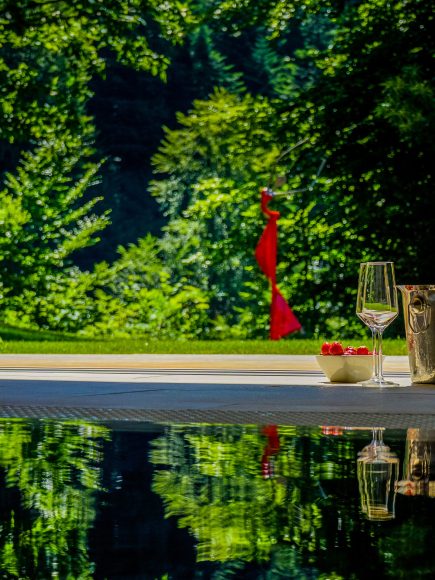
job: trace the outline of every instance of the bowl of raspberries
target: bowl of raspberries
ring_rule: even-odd
[[[365,346],[361,346],[357,347],[349,346],[344,347],[341,342],[323,342],[321,349],[321,354],[316,357],[318,364],[330,382],[339,383],[355,383],[364,381],[370,379],[373,373],[373,361],[372,352]]]

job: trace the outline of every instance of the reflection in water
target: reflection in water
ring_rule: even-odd
[[[279,442],[276,427],[270,426],[264,429],[253,426],[169,427],[166,436],[155,441],[151,461],[160,467],[154,474],[153,488],[164,500],[166,517],[177,515],[180,527],[187,527],[197,540],[197,561],[268,561],[279,542],[286,542],[296,548],[313,553],[324,548],[320,505],[329,500],[322,487],[322,481],[339,474],[343,478],[348,477],[348,465],[332,462],[327,449],[327,442],[318,431],[309,438],[307,432],[293,427],[279,427]],[[345,443],[338,451],[338,456],[343,460],[348,450]]]
[[[407,431],[403,469],[403,478],[398,484],[398,490],[401,494],[414,496],[417,495],[435,497],[435,452],[432,451],[435,444],[435,430],[410,428]]]
[[[356,478],[353,458],[357,455],[354,441],[341,439],[331,440],[320,431],[293,427],[279,427],[279,438],[277,428],[273,426],[261,429],[255,426],[225,426],[183,427],[177,426],[169,427],[165,436],[154,442],[151,460],[158,468],[153,477],[153,489],[164,501],[166,517],[177,516],[180,528],[187,528],[196,539],[197,562],[267,562],[275,572],[282,566],[297,577],[308,567],[314,575],[320,556],[345,542],[359,516],[352,486]],[[333,482],[337,482],[338,493],[335,497],[328,492]]]
[[[415,521],[394,524],[399,458],[382,440],[383,429],[374,430],[372,442],[358,455],[360,435],[348,428],[326,427],[310,430],[298,427],[269,426],[265,427],[224,425],[180,426],[168,426],[165,435],[154,441],[150,459],[156,467],[153,478],[153,490],[163,499],[166,518],[176,518],[179,527],[187,529],[195,540],[197,564],[214,562],[222,574],[249,575],[249,565],[261,565],[262,574],[271,578],[397,578],[406,576],[405,569],[418,578],[420,567],[435,573],[434,556],[429,557],[430,565],[415,561],[412,554],[418,552],[416,544],[433,533],[422,523],[420,537],[416,531]],[[367,557],[360,558],[362,551]]]
[[[395,486],[400,462],[403,466],[403,480],[431,488],[432,433],[410,429],[406,432],[389,432],[386,438],[392,450],[383,443],[382,429],[375,431],[373,441],[358,454],[371,431],[339,427],[302,427],[267,425],[142,425],[113,423],[110,430],[102,425],[79,422],[0,420],[0,577],[39,580],[53,578],[86,579],[155,579],[240,578],[289,579],[435,578],[435,552],[432,545],[435,502],[422,494],[411,498],[401,491],[401,481]]]
[[[88,531],[95,517],[94,493],[100,486],[101,441],[107,437],[108,429],[94,424],[45,421],[34,423],[18,419],[0,421],[0,467],[4,472],[2,503],[2,520],[0,530],[0,568],[3,574],[18,578],[92,578],[93,567],[88,558],[87,543]]]
[[[395,507],[396,489],[398,477],[399,461],[395,453],[391,452],[389,447],[384,444],[382,435],[383,429],[374,428],[372,442],[358,453],[357,470],[361,504],[361,508],[368,520],[375,521],[391,520],[395,518]]]

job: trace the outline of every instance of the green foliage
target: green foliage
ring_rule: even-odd
[[[219,570],[231,570],[230,564],[240,563],[235,569],[242,569],[250,563],[258,563],[274,577],[304,578],[307,570],[312,568],[318,578],[320,561],[319,554],[333,548],[336,530],[327,529],[328,514],[335,509],[333,499],[323,491],[322,486],[328,479],[342,482],[356,475],[346,469],[356,452],[353,441],[342,441],[339,450],[317,431],[291,426],[278,426],[279,447],[268,456],[269,440],[259,427],[246,425],[175,425],[169,426],[165,434],[154,441],[150,459],[155,466],[152,489],[161,496],[165,507],[165,517],[176,517],[179,528],[187,528],[196,540],[196,562],[217,562],[224,566]],[[344,517],[356,517],[353,505]],[[327,578],[340,578],[339,574],[323,572]],[[324,469],[325,465],[332,465],[332,470]]]
[[[113,54],[120,63],[164,77],[169,60],[152,48],[157,29],[161,36],[173,42],[179,42],[192,19],[186,5],[180,2],[168,2],[133,0],[127,2],[94,0],[39,2],[31,0],[0,0],[0,115],[4,121],[0,124],[0,138],[12,141],[25,141],[29,136],[38,139],[43,138],[49,130],[60,133],[64,128],[75,130],[90,120],[86,116],[86,104],[92,94],[89,84],[94,75],[103,73],[109,52]]]
[[[47,276],[47,268],[41,268],[41,278],[33,277],[33,286],[21,288],[17,296],[6,297],[3,315],[4,322],[10,326],[55,330],[59,332],[78,333],[82,338],[97,337],[101,340],[107,337],[145,336],[149,339],[169,339],[175,337],[192,338],[199,337],[209,325],[209,300],[206,292],[186,277],[174,278],[161,258],[161,251],[159,241],[149,236],[127,249],[120,247],[120,258],[112,265],[102,262],[91,272],[82,272],[76,266]]]
[[[75,336],[48,331],[39,331],[2,324],[0,327],[0,335],[1,341],[25,341],[66,341],[70,340],[72,341],[76,340]]]
[[[358,263],[367,259],[390,259],[396,263],[398,279],[428,279],[432,273],[432,258],[428,250],[435,242],[432,221],[434,206],[432,171],[434,118],[433,109],[433,80],[429,71],[434,45],[432,32],[422,33],[433,20],[432,10],[426,2],[400,2],[394,5],[384,0],[375,0],[340,7],[312,2],[283,2],[276,6],[269,3],[237,2],[210,6],[215,18],[230,19],[233,32],[261,22],[274,38],[282,35],[287,22],[297,23],[305,36],[305,44],[280,62],[266,41],[257,40],[256,58],[262,61],[279,98],[239,97],[218,90],[208,101],[195,102],[190,114],[177,117],[182,128],[168,131],[155,161],[157,171],[167,177],[153,183],[152,191],[171,220],[165,231],[165,243],[184,252],[182,262],[167,261],[179,270],[186,263],[190,275],[201,277],[211,293],[212,313],[238,336],[266,336],[268,298],[263,278],[252,257],[260,232],[261,218],[258,206],[258,187],[267,185],[271,173],[287,175],[287,189],[302,190],[286,198],[278,198],[272,205],[281,211],[278,281],[309,335],[333,334],[354,335],[364,330],[353,315]],[[280,89],[283,67],[287,61],[288,86]],[[314,180],[322,159],[327,160],[322,175]],[[303,139],[304,145],[288,152],[288,148]],[[320,23],[321,34],[316,37],[314,25]],[[194,260],[200,272],[191,269]]]
[[[284,54],[280,54],[266,34],[261,32],[256,40],[255,45],[252,53],[253,63],[264,74],[258,76],[263,76],[262,83],[261,93],[279,97],[283,99],[288,98],[293,98],[298,89],[296,81],[296,65],[288,55]]]
[[[100,198],[89,198],[88,188],[95,183],[101,163],[89,161],[89,144],[94,136],[93,120],[88,113],[89,100],[92,96],[91,81],[103,73],[108,59],[164,78],[169,59],[153,48],[158,39],[160,49],[164,44],[180,42],[185,30],[193,21],[188,9],[183,3],[134,0],[122,3],[87,0],[71,3],[0,0],[0,119],[0,148],[8,141],[23,150],[17,167],[4,175],[4,186],[0,193],[0,255],[2,312],[3,320],[9,324],[74,332],[92,323],[98,309],[91,296],[91,287],[95,289],[98,274],[83,272],[72,266],[72,255],[98,241],[95,235],[108,224],[108,211],[97,217],[93,208]],[[181,303],[197,300],[185,286],[183,296],[173,300],[173,310]]]
[[[157,170],[169,174],[167,181],[154,181],[152,191],[172,219],[166,228],[162,243],[167,264],[171,266],[176,276],[188,275],[191,280],[211,292],[213,317],[215,321],[215,332],[219,335],[223,320],[240,304],[239,293],[243,287],[245,272],[254,268],[252,230],[259,231],[254,208],[258,187],[250,178],[264,167],[276,151],[270,137],[273,110],[267,100],[246,95],[242,97],[217,89],[209,101],[196,101],[194,109],[189,116],[179,114],[178,119],[183,128],[167,132],[167,137],[159,153],[154,159]],[[236,336],[249,336],[253,325],[234,331]],[[234,321],[229,317],[222,327],[231,335]],[[258,325],[264,323],[266,305],[264,301],[263,317],[258,319]]]
[[[433,231],[426,216],[432,215],[434,198],[432,194],[430,161],[433,156],[433,144],[425,138],[433,129],[434,117],[428,105],[433,86],[429,65],[434,45],[433,33],[422,33],[434,18],[428,3],[416,1],[392,4],[380,0],[364,3],[344,11],[338,22],[332,45],[328,50],[313,55],[313,59],[322,76],[308,95],[310,122],[317,136],[316,147],[323,147],[329,158],[327,174],[331,179],[328,191],[334,194],[332,199],[349,195],[349,202],[339,207],[337,214],[358,235],[352,248],[362,252],[363,247],[373,256],[389,258],[396,262],[399,277],[426,277],[432,274],[431,260],[424,249],[433,243]],[[407,113],[410,120],[406,129],[402,119]],[[398,106],[398,94],[402,104],[391,111],[393,102]],[[399,92],[405,81],[408,90]],[[346,248],[346,255],[350,255],[351,248]]]
[[[0,260],[4,299],[2,310],[6,322],[74,332],[128,335],[138,332],[150,335],[251,338],[268,336],[269,289],[252,256],[265,221],[259,211],[258,189],[285,175],[287,190],[297,190],[293,195],[274,199],[271,205],[281,211],[278,282],[309,335],[356,335],[365,331],[353,314],[358,263],[366,259],[390,259],[396,262],[398,281],[431,279],[433,261],[429,250],[435,242],[432,224],[434,205],[432,169],[434,120],[433,16],[430,4],[421,0],[404,1],[370,0],[355,3],[236,0],[186,3],[131,0],[127,2],[83,0],[76,2],[0,1],[0,147],[14,143],[13,158],[23,148],[20,168],[10,170],[0,195]],[[78,250],[89,245],[107,221],[107,216],[92,217],[94,204],[86,192],[100,166],[87,161],[87,145],[94,135],[89,109],[95,77],[105,74],[108,61],[165,78],[170,54],[192,70],[191,87],[181,90],[180,107],[185,110],[193,93],[198,97],[178,118],[174,129],[169,117],[162,146],[154,157],[156,177],[150,188],[168,221],[154,251],[147,241],[122,250],[118,263],[98,265],[91,273],[70,266]],[[121,186],[111,182],[111,198],[124,205]],[[185,52],[167,50],[170,42],[178,43],[187,34]],[[143,267],[139,261],[150,252],[151,260]],[[74,162],[62,163],[74,148]],[[320,176],[316,174],[323,159],[326,163]]]
[[[15,175],[11,173],[6,175],[4,188],[0,193],[0,261],[2,304],[5,321],[13,324],[20,319],[22,323],[36,324],[43,328],[66,328],[59,324],[52,324],[51,317],[61,318],[66,314],[61,310],[49,315],[59,304],[61,294],[65,294],[65,289],[74,284],[75,270],[71,270],[71,254],[98,241],[95,234],[104,228],[108,221],[107,214],[99,215],[94,213],[94,207],[100,198],[86,199],[85,195],[89,187],[94,184],[99,165],[94,163],[82,164],[87,154],[87,146],[78,138],[64,135],[63,140],[54,139],[41,144],[33,153],[25,153]],[[59,296],[55,304],[51,303],[50,297]]]
[[[111,266],[104,263],[97,266],[93,275],[93,285],[91,293],[87,288],[87,299],[92,309],[89,321],[81,317],[82,328],[80,334],[84,336],[119,336],[142,335],[152,338],[164,339],[179,336],[186,338],[196,338],[208,324],[208,295],[201,288],[185,277],[173,278],[162,260],[159,242],[150,236],[127,248],[120,248],[120,258]],[[77,303],[77,293],[73,291],[72,309]],[[82,303],[86,300],[78,298],[78,304]]]
[[[84,423],[43,421],[38,425],[31,426],[29,422],[21,420],[1,420],[0,425],[0,466],[5,475],[5,487],[13,499],[14,493],[19,493],[21,502],[21,517],[16,517],[11,506],[4,511],[0,537],[0,564],[2,572],[11,577],[27,579],[56,577],[71,578],[93,578],[94,566],[88,555],[88,533],[95,519],[95,493],[102,488],[100,467],[103,441],[109,438],[106,427]]]
[[[182,129],[169,131],[155,162],[157,170],[169,174],[168,180],[153,182],[153,192],[171,217],[180,212],[181,216],[173,217],[165,229],[164,246],[167,250],[167,261],[177,272],[188,272],[190,277],[209,288],[214,299],[211,303],[216,322],[216,333],[222,325],[227,335],[250,337],[266,336],[269,312],[269,297],[266,284],[254,260],[254,250],[264,224],[259,211],[259,185],[267,183],[271,169],[278,162],[280,153],[275,135],[287,130],[288,112],[279,113],[274,102],[261,97],[231,95],[224,91],[218,91],[207,101],[197,101],[190,115],[178,115]],[[308,192],[280,202],[284,216],[281,223],[279,280],[285,293],[291,300],[307,331],[337,333],[336,320],[344,329],[343,300],[339,301],[338,280],[329,289],[321,274],[337,274],[337,265],[345,261],[343,238],[354,238],[353,232],[343,232],[335,216],[336,206],[327,210],[314,200],[310,201]],[[290,187],[299,188],[304,185],[301,175],[292,175],[289,180]],[[354,335],[359,327],[357,323],[347,330]],[[282,160],[274,170],[286,170]],[[318,191],[325,186],[326,179],[318,183]],[[311,159],[312,153],[308,150],[304,154]],[[287,133],[286,141],[290,143],[291,133]]]
[[[264,0],[260,2],[249,0],[212,0],[208,5],[208,13],[217,25],[226,25],[233,32],[237,33],[241,28],[260,24],[266,27],[271,35],[278,36],[286,31],[287,27],[291,26],[294,20],[304,19],[308,15],[315,14],[323,9],[331,11],[335,3],[330,1],[322,2],[315,0],[306,0],[302,2],[293,0],[283,0],[278,3],[271,0]]]
[[[232,92],[239,92],[243,90],[242,73],[235,71],[233,66],[228,63],[224,55],[216,48],[216,44],[210,27],[203,25],[191,31],[188,37],[188,48],[191,64],[191,73],[194,81],[192,89],[197,98],[206,98],[212,91],[214,87],[222,87],[226,88]]]

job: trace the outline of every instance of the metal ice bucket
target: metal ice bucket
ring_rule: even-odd
[[[407,285],[397,286],[402,294],[409,361],[412,381],[414,383],[430,383],[435,384],[435,284],[433,285]]]

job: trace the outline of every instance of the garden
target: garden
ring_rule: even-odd
[[[433,12],[429,2],[418,0],[303,1],[207,0],[167,1],[117,0],[0,0],[0,352],[112,353],[117,352],[314,354],[325,340],[343,339],[357,346],[370,340],[355,313],[359,262],[389,259],[395,263],[398,284],[432,282],[435,202],[433,182],[434,132]],[[301,324],[301,329],[279,341],[269,341],[270,285],[256,261],[254,252],[267,221],[260,208],[260,189],[271,188],[284,194],[271,199],[270,208],[279,211],[277,285]],[[406,354],[403,324],[399,321],[387,330],[386,354]]]

